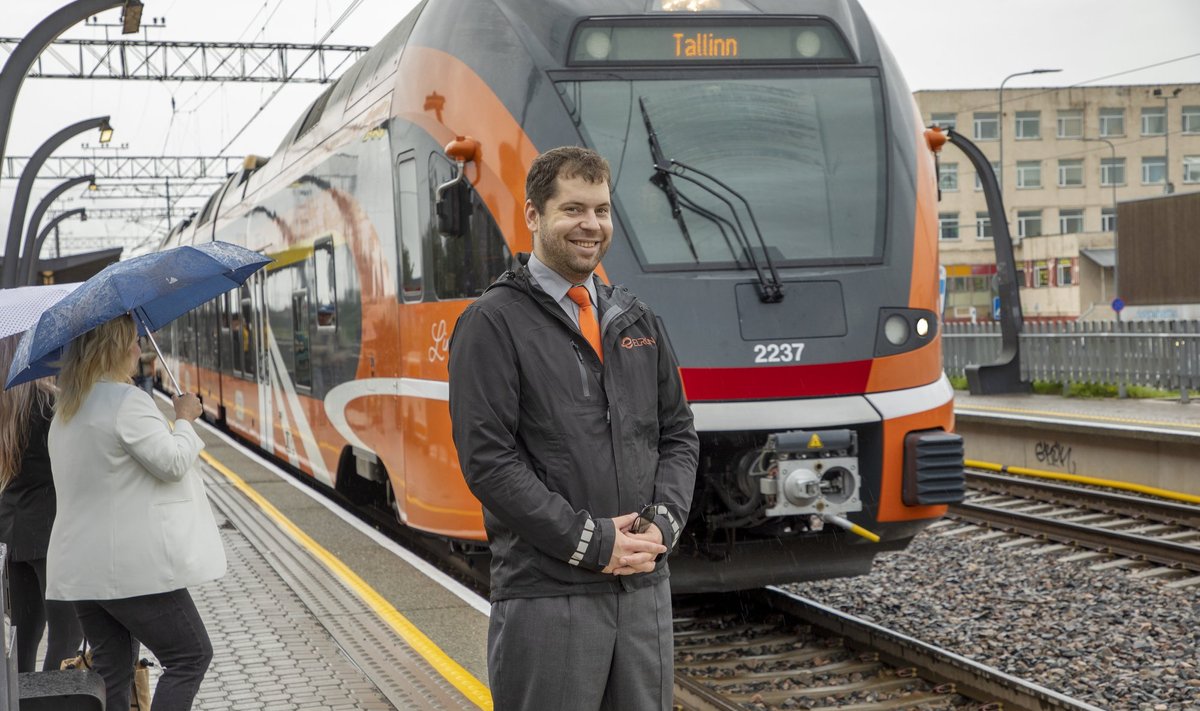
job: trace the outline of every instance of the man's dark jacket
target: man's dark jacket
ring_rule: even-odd
[[[596,283],[600,312],[603,365],[566,312],[532,281],[521,254],[519,267],[502,275],[459,319],[450,344],[449,397],[454,439],[466,481],[484,508],[484,520],[492,551],[491,600],[617,591],[645,587],[669,576],[664,555],[651,573],[615,577],[600,572],[610,561],[615,536],[611,518],[656,504],[655,520],[669,549],[677,542],[690,506],[698,459],[698,443],[690,410],[683,395],[677,364],[651,310],[624,288]]]

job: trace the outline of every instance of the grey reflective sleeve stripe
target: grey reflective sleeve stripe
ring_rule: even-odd
[[[592,541],[595,528],[595,522],[589,518],[584,523],[579,542],[575,551],[569,560],[569,564],[577,567],[583,559]]]
[[[667,506],[658,503],[655,510],[656,517],[665,517],[670,527],[672,539],[669,547],[673,548],[677,543],[683,528],[678,522]]]

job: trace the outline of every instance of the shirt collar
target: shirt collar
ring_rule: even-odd
[[[530,274],[539,287],[557,303],[567,297],[568,290],[575,285],[542,262],[535,254],[531,253],[527,264]],[[598,297],[596,291],[595,281],[590,274],[583,284],[588,291],[591,301],[594,306],[598,305]]]

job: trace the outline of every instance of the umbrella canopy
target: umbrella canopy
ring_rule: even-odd
[[[133,313],[139,322],[139,332],[144,334],[158,329],[194,308],[242,284],[249,276],[272,260],[248,249],[224,242],[210,242],[198,245],[179,247],[111,264],[44,312],[33,327],[22,337],[9,372],[5,388],[55,373],[64,348],[71,340],[122,314]]]
[[[0,290],[0,338],[4,338],[27,330],[35,324],[44,311],[77,288],[80,283],[69,283],[38,286],[32,286],[4,289]]]

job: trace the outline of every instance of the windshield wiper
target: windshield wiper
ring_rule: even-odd
[[[754,254],[754,248],[750,245],[748,236],[732,203],[712,189],[698,180],[681,172],[671,172],[675,176],[691,182],[720,200],[726,204],[734,218],[746,252],[759,277],[760,285],[760,299],[765,302],[778,302],[783,300],[783,290],[780,278],[771,258],[769,250],[748,200],[740,193],[711,174],[686,164],[672,159],[671,166],[699,174],[738,199],[745,208],[756,234],[769,274],[763,273]]]
[[[655,172],[650,180],[666,194],[672,214],[676,220],[695,262],[699,263],[699,258],[693,241],[690,235],[680,207],[680,198],[669,173],[665,167],[667,162],[645,106],[643,97],[639,97],[638,102],[647,132]]]
[[[638,103],[648,135],[655,172],[650,181],[663,190],[668,199],[672,213],[679,225],[695,261],[700,262],[683,217],[681,207],[685,207],[713,222],[719,229],[728,246],[732,249],[724,228],[728,226],[733,233],[758,277],[760,299],[764,302],[772,303],[781,301],[783,297],[782,285],[766,244],[749,203],[740,193],[711,175],[681,162],[668,158],[664,155],[646,108],[643,97],[638,96]],[[701,175],[741,201],[755,230],[769,274],[763,272],[748,235],[733,204],[718,192],[691,176],[675,171],[675,167]],[[732,222],[701,206],[678,191],[673,181],[677,177],[691,182],[712,195],[725,204],[733,218]],[[739,261],[735,252],[735,262]]]

